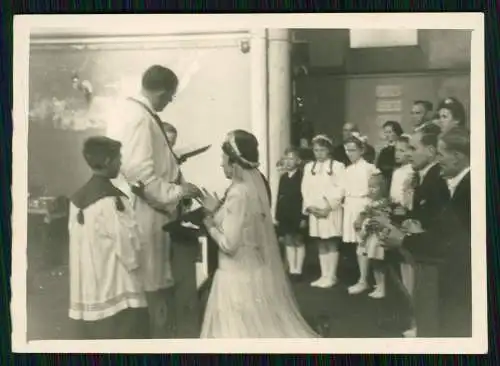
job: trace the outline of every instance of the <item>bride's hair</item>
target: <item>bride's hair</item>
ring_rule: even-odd
[[[254,135],[244,130],[235,130],[230,132],[222,146],[222,150],[229,158],[231,163],[235,163],[245,169],[253,169],[258,167],[259,163],[258,141]]]

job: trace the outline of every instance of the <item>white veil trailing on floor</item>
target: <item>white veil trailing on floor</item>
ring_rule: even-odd
[[[313,331],[301,315],[290,284],[283,267],[278,242],[272,218],[268,193],[266,185],[260,172],[256,169],[240,169],[238,173],[247,189],[250,205],[249,209],[255,214],[254,229],[260,240],[257,244],[261,253],[266,275],[263,292],[262,301],[266,302],[272,313],[276,313],[275,323],[267,326],[275,326],[278,333],[283,333],[281,337],[294,338],[319,338],[320,336]]]

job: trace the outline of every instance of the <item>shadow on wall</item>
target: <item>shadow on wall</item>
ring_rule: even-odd
[[[28,139],[28,186],[44,191],[44,194],[50,196],[58,196],[60,195],[69,196],[75,191],[88,179],[91,172],[83,158],[82,153],[83,144],[86,138],[95,135],[103,134],[102,130],[95,129],[82,131],[64,130],[54,128],[46,125],[42,126],[33,123],[29,126]]]

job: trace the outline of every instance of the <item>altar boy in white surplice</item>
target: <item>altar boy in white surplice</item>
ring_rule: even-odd
[[[107,136],[122,142],[122,169],[117,184],[134,197],[134,208],[138,222],[144,236],[145,244],[141,261],[141,273],[147,293],[153,332],[153,337],[163,337],[167,326],[166,311],[166,290],[173,285],[170,252],[170,236],[161,229],[167,222],[175,220],[179,213],[179,203],[185,198],[191,198],[197,195],[199,191],[194,185],[184,182],[180,173],[178,161],[172,150],[157,113],[163,110],[172,100],[177,88],[178,82],[177,76],[170,70],[162,66],[154,65],[143,74],[141,94],[124,100],[116,109],[115,118],[108,123]],[[130,187],[138,184],[143,187],[144,197],[133,196]]]
[[[139,267],[139,254],[142,247],[140,232],[135,220],[133,211],[127,196],[111,183],[111,179],[116,177],[120,168],[120,143],[105,137],[90,137],[85,143],[83,154],[94,175],[71,198],[69,222],[70,246],[70,294],[69,317],[79,322],[80,337],[87,339],[125,339],[149,337],[147,317],[148,317],[146,298],[138,271]]]

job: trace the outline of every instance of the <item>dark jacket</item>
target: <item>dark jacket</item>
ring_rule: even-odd
[[[389,187],[390,187],[393,172],[397,165],[395,159],[395,146],[386,146],[380,150],[376,163],[377,168],[381,171],[386,180]]]
[[[416,262],[425,263],[434,263],[438,269],[438,305],[439,337],[470,337],[472,330],[472,311],[471,272],[471,213],[470,204],[471,200],[470,179],[470,174],[467,174],[458,185],[453,195],[443,207],[439,214],[424,233],[411,235],[404,239],[403,246],[411,252]]]
[[[428,171],[423,180],[415,189],[413,200],[413,208],[410,217],[419,221],[420,221],[424,229],[429,226],[440,213],[446,205],[449,200],[450,194],[446,181],[441,176],[440,167],[436,164]]]
[[[276,213],[275,217],[278,222],[278,230],[280,234],[293,234],[299,232],[301,221],[306,218],[302,213],[302,209],[303,199],[301,189],[303,174],[302,170],[297,170],[293,176],[289,177],[287,172],[280,177],[276,209]]]

